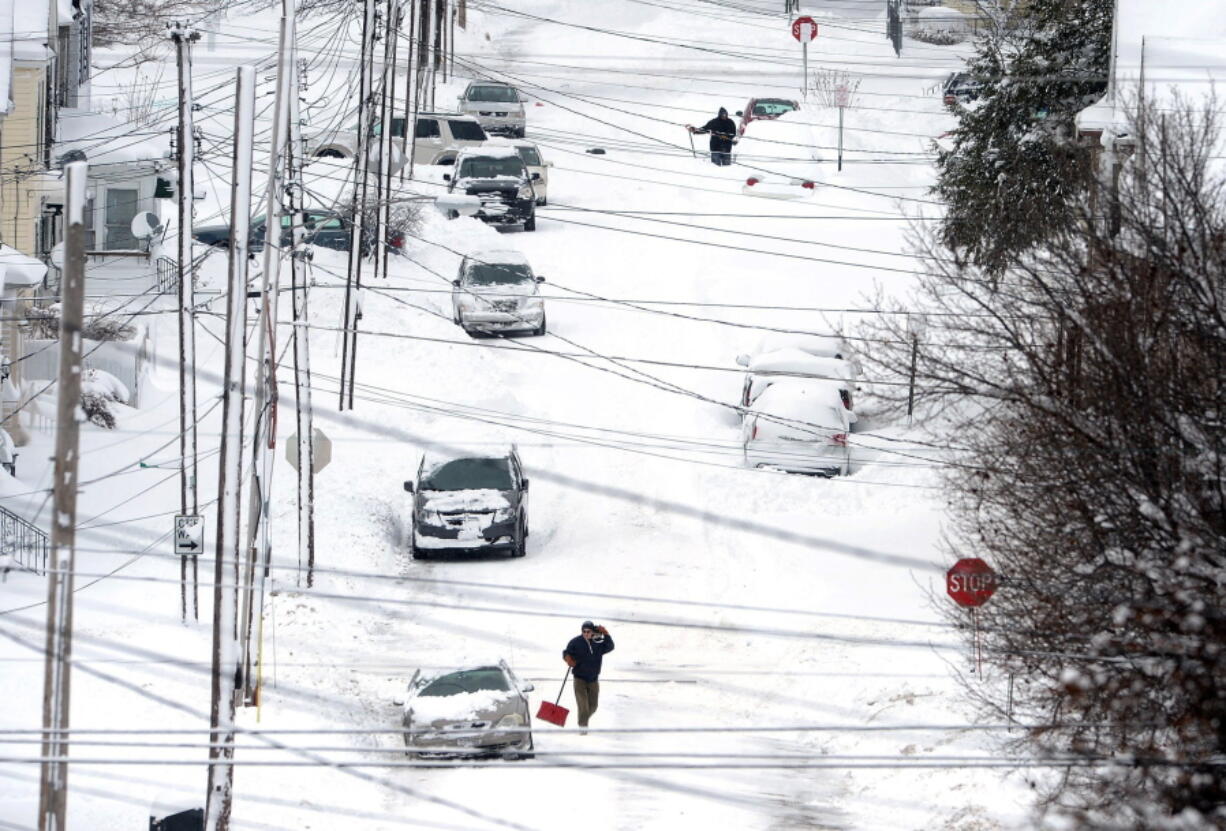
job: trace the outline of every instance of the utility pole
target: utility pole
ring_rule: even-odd
[[[344,305],[344,319],[339,410],[353,409],[354,372],[356,368],[357,327],[361,317],[361,274],[365,233],[365,216],[370,164],[369,141],[371,133],[371,117],[375,23],[375,0],[365,0],[359,92],[358,126],[355,159],[352,229],[349,262]]]
[[[39,820],[39,831],[66,831],[66,816],[69,732],[76,507],[78,484],[79,435],[84,287],[86,189],[88,165],[83,161],[65,165],[66,197],[66,228],[61,320],[54,475],[54,515],[52,525],[52,567],[47,570],[48,588]]]
[[[205,831],[228,831],[232,803],[236,705],[234,693],[237,668],[237,596],[239,581],[240,509],[242,451],[241,435],[245,389],[245,351],[246,297],[255,102],[255,71],[253,66],[240,66],[237,71],[235,135],[232,163],[231,214],[232,237],[229,252],[229,280],[222,434],[220,450],[216,548],[215,553],[213,637],[211,685],[211,722]]]
[[[417,14],[415,5],[419,0],[408,0],[408,16],[410,28],[408,39],[408,53],[406,57],[406,74],[404,108],[404,117],[406,125],[405,145],[406,161],[400,172],[401,185],[405,182],[407,169],[409,178],[412,178],[413,162],[413,155],[416,143],[416,89],[415,78],[417,77],[415,56],[420,52],[416,39]]]
[[[399,24],[400,12],[398,0],[389,0],[386,17],[383,63],[382,95],[380,101],[380,121],[383,126],[380,135],[379,162],[377,193],[377,218],[376,241],[374,249],[375,261],[375,275],[387,278],[388,241],[391,212],[391,198],[393,137],[391,126],[394,116],[395,77],[397,41],[396,33]]]
[[[199,32],[180,21],[170,26],[169,35],[176,45],[178,73],[179,118],[177,138],[178,162],[178,236],[177,240],[180,362],[180,459],[181,515],[198,515],[197,467],[198,463],[195,360],[193,251],[192,246],[194,182],[193,174],[195,149],[191,68],[191,44],[199,39]],[[186,621],[186,581],[187,557],[181,557],[181,616]],[[197,571],[197,558],[192,557],[194,617],[198,618]]]
[[[295,377],[298,466],[297,478],[299,573],[306,562],[306,587],[313,586],[314,550],[314,452],[309,341],[308,286],[304,261],[304,215],[302,209],[301,165],[303,160],[299,106],[299,86],[297,83],[290,98],[289,125],[290,133],[286,162],[286,190],[288,211],[291,217],[293,247],[291,252],[294,362]]]
[[[277,351],[276,335],[280,264],[282,249],[282,172],[292,80],[296,71],[292,60],[295,8],[294,0],[282,0],[282,15],[266,188],[265,225],[260,311],[257,327],[257,369],[255,383],[251,476],[249,498],[246,555],[243,572],[239,629],[241,689],[236,691],[237,704],[256,704],[256,686],[252,671],[252,633],[257,605],[262,612],[264,580],[269,563],[270,549],[268,521],[276,432],[277,390],[276,373]]]

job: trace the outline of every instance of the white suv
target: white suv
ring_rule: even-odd
[[[539,284],[545,281],[543,277],[535,275],[524,256],[517,251],[497,250],[483,253],[479,256],[466,256],[461,263],[457,278],[452,282],[453,320],[469,334],[478,331],[483,333],[525,331],[535,335],[545,335],[547,326],[543,299],[539,295]]]
[[[475,117],[469,115],[438,113],[420,113],[417,117],[412,144],[414,165],[453,164],[460,149],[481,146],[488,138]],[[352,158],[356,151],[358,128],[356,124],[344,129],[336,128],[313,133],[307,137],[307,155],[319,157]],[[392,141],[403,155],[407,121],[402,117],[393,117],[392,122]],[[376,122],[371,133],[376,142],[381,135],[382,127],[380,122]]]
[[[526,129],[525,99],[515,88],[504,83],[491,81],[472,81],[459,98],[460,108],[463,113],[475,116],[485,130],[492,134],[502,134],[520,138],[524,137]]]

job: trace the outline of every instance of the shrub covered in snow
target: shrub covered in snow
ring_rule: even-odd
[[[126,404],[130,396],[127,387],[114,376],[102,370],[94,369],[87,369],[82,372],[81,389],[81,406],[87,421],[107,429],[114,429],[116,421],[110,407],[111,403]]]

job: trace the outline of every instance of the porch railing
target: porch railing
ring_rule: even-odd
[[[48,534],[19,516],[0,506],[0,553],[12,557],[17,563],[31,571],[40,574],[45,573],[50,547],[50,540]]]
[[[156,261],[156,275],[159,294],[176,294],[178,290],[178,262],[170,257],[158,257]]]

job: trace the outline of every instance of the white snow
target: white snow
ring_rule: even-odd
[[[510,503],[506,497],[499,491],[484,489],[466,489],[464,490],[438,491],[427,490],[423,491],[428,509],[445,512],[464,511],[488,511],[508,507]]]
[[[444,696],[417,696],[406,704],[406,708],[412,715],[414,722],[424,724],[432,724],[436,722],[457,721],[475,718],[482,713],[488,713],[513,696],[510,691],[479,690]]]

